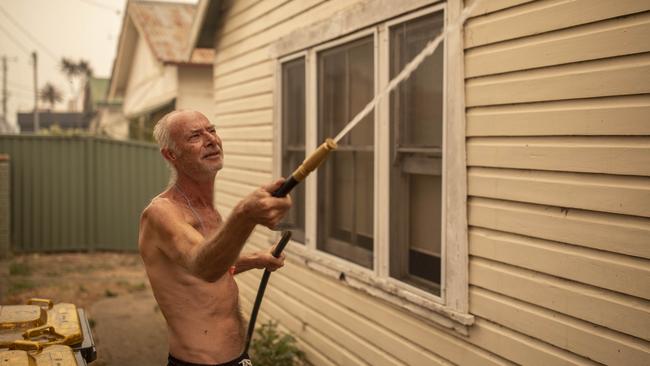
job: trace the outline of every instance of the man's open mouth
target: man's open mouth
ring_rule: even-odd
[[[204,159],[208,159],[212,158],[217,157],[221,154],[220,153],[219,151],[215,151],[207,154],[203,156]]]

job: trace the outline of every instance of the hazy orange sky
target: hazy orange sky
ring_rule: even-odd
[[[123,17],[126,0],[0,0],[0,56],[8,56],[8,120],[15,125],[17,111],[31,111],[33,107],[33,82],[32,63],[30,54],[34,49],[38,54],[38,83],[40,88],[47,82],[52,82],[63,92],[66,102],[71,93],[70,84],[60,70],[60,59],[66,57],[75,60],[84,59],[89,61],[97,77],[110,77],[111,70]],[[173,2],[196,3],[198,0],[178,0]],[[56,107],[60,109],[65,108],[68,103],[61,103]]]

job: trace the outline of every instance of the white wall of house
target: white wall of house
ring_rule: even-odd
[[[424,316],[405,300],[402,306],[383,301],[382,290],[359,291],[350,281],[337,281],[338,272],[324,264],[315,269],[299,251],[288,248],[288,265],[272,276],[262,308],[261,321],[275,317],[297,338],[314,365],[650,365],[650,95],[650,2],[646,0],[579,0],[573,1],[483,0],[465,27],[465,87],[468,179],[469,291],[469,315],[474,315],[474,323],[466,327],[467,333],[445,327],[442,321]],[[279,0],[231,1],[219,32],[214,69],[214,117],[228,154],[216,185],[216,205],[226,215],[244,195],[278,175],[273,169],[277,58],[273,51],[277,40],[351,7],[373,1],[325,0],[289,1]],[[238,276],[244,312],[249,313],[260,276],[249,273]],[[273,236],[268,230],[258,228],[249,241],[248,250],[267,248]],[[437,1],[408,1],[422,8]],[[390,8],[390,1],[375,0]],[[450,0],[450,6],[458,6],[458,0]]]
[[[212,68],[208,66],[198,66],[178,65],[178,93],[176,101],[176,109],[187,109],[198,110],[212,120],[213,116],[214,102],[212,94]]]
[[[144,38],[140,35],[138,36],[132,63],[129,72],[128,80],[123,102],[124,114],[129,118],[154,110],[168,103],[176,97],[178,84],[177,65],[164,65],[156,59]]]
[[[126,140],[129,136],[129,128],[128,121],[124,116],[121,107],[101,107],[96,117],[98,120],[98,131],[103,134],[115,139]]]

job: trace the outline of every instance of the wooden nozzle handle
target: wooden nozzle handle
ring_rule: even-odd
[[[336,142],[332,138],[327,138],[324,143],[323,143],[291,174],[297,181],[301,181],[314,170],[320,166],[326,158],[329,153],[337,148]]]

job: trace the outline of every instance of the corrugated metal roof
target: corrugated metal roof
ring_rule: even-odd
[[[156,58],[163,62],[183,63],[188,62],[183,58],[187,51],[188,39],[196,9],[196,5],[163,2],[133,1],[129,7],[129,13],[149,45]],[[214,51],[210,49],[202,49],[198,52],[194,52],[189,63],[204,64],[211,64],[214,57]]]

